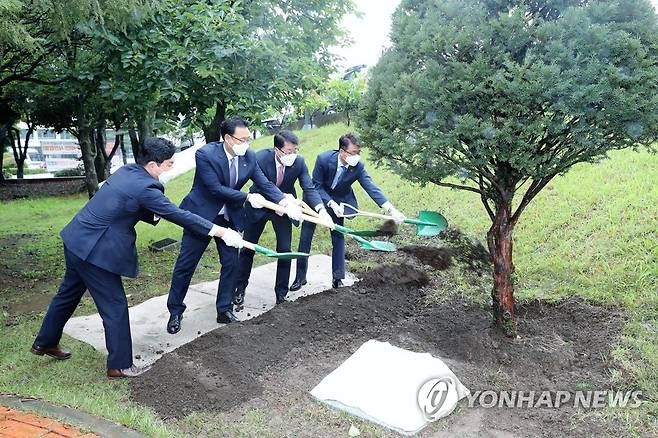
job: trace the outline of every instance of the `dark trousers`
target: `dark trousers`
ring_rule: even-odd
[[[267,222],[271,220],[276,237],[276,252],[288,252],[291,250],[292,228],[291,220],[286,216],[279,216],[273,213],[266,213],[261,220],[250,223],[244,231],[243,239],[257,244]],[[253,264],[254,251],[243,247],[240,251],[237,284],[237,288],[242,289],[246,289]],[[288,292],[288,287],[291,265],[291,260],[278,259],[275,284],[275,293],[277,298],[285,298]]]
[[[331,231],[332,249],[332,280],[342,280],[345,276],[345,243],[343,234],[336,231]],[[316,225],[305,220],[302,224],[298,250],[300,252],[310,253],[312,241]],[[296,262],[296,280],[301,280],[306,279],[308,264],[308,258],[298,258]],[[338,225],[344,225],[344,218],[337,218],[331,209],[327,209],[333,220]]]
[[[61,338],[64,326],[74,312],[84,293],[88,289],[101,316],[105,332],[106,347],[108,351],[107,368],[124,369],[132,366],[132,347],[127,300],[120,275],[112,273],[89,263],[81,259],[69,251],[65,247],[64,252],[66,267],[64,278],[57,293],[53,299],[44,318],[41,328],[34,342],[38,346],[47,348],[57,346]]]
[[[212,237],[208,236],[202,236],[184,229],[180,252],[174,268],[167,304],[170,314],[179,315],[183,313],[186,307],[183,301],[185,297],[195,270]],[[218,253],[221,267],[216,303],[217,312],[220,313],[234,309],[232,303],[235,287],[238,259],[238,249],[228,246],[219,238],[214,238]],[[221,216],[217,216],[213,222],[220,226],[235,229],[231,221],[227,221]]]

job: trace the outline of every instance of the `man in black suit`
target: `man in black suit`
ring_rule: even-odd
[[[283,130],[274,136],[274,147],[259,151],[256,155],[259,166],[267,178],[281,190],[285,196],[294,199],[296,198],[295,184],[298,180],[303,192],[303,198],[307,203],[315,208],[326,222],[333,223],[323,204],[321,199],[310,177],[303,157],[297,154],[299,141],[296,135],[290,131]],[[247,226],[244,231],[244,239],[257,244],[267,222],[271,221],[276,237],[276,252],[287,252],[291,251],[292,222],[289,218],[270,211],[245,207],[245,214]],[[239,259],[237,285],[233,304],[239,306],[243,305],[245,293],[253,263],[254,251],[246,248],[242,248]],[[276,303],[279,304],[285,301],[288,290],[291,262],[287,260],[279,259],[277,263],[275,286]]]
[[[84,292],[88,289],[97,307],[103,322],[108,353],[107,364],[107,377],[136,377],[147,369],[134,366],[127,300],[120,276],[136,277],[138,272],[135,224],[141,220],[156,225],[160,217],[177,224],[196,234],[221,238],[225,244],[237,248],[241,247],[242,241],[239,233],[216,225],[201,217],[178,208],[165,197],[163,185],[158,181],[160,174],[172,168],[175,146],[164,138],[145,138],[141,156],[137,157],[137,163],[126,165],[110,176],[98,192],[75,216],[60,233],[63,240],[66,269],[64,278],[57,294],[52,300],[31,350],[35,355],[46,355],[60,360],[67,359],[72,355],[58,346],[64,326],[75,310]]]
[[[196,171],[191,191],[182,201],[180,207],[194,213],[223,227],[239,230],[244,229],[243,208],[246,202],[253,208],[262,208],[260,201],[266,198],[285,207],[287,215],[295,219],[301,219],[301,208],[286,198],[278,188],[264,176],[257,162],[256,155],[249,147],[251,136],[248,121],[236,116],[223,121],[219,130],[223,141],[208,143],[196,152]],[[186,308],[184,300],[194,272],[198,263],[211,240],[209,236],[202,236],[189,232],[184,232],[179,255],[173,273],[167,304],[170,314],[166,330],[173,335],[180,331],[183,313]],[[215,239],[221,265],[216,305],[218,323],[229,323],[239,321],[233,312],[233,300],[235,292],[239,254],[235,248],[227,246],[221,240]],[[248,181],[252,181],[259,192],[247,193],[240,190]]]

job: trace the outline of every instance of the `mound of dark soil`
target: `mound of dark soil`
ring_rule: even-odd
[[[307,394],[321,379],[339,365],[367,340],[378,339],[410,350],[428,352],[443,359],[470,390],[575,390],[581,385],[604,390],[609,383],[611,345],[619,334],[624,318],[618,312],[575,300],[551,306],[538,301],[520,304],[518,310],[520,339],[507,339],[492,327],[490,310],[469,304],[459,299],[428,306],[424,297],[426,289],[433,287],[423,269],[428,264],[439,269],[453,257],[478,269],[489,262],[487,252],[458,236],[452,240],[458,244],[448,249],[407,247],[402,261],[377,267],[364,273],[361,281],[352,287],[332,290],[282,305],[252,320],[227,326],[209,333],[165,356],[144,376],[131,382],[131,398],[151,407],[164,417],[181,417],[193,411],[219,411],[240,417],[247,408],[255,406],[274,411],[293,405],[313,403]],[[452,433],[463,432],[475,422],[478,431],[528,436],[573,436],[574,423],[586,434],[604,435],[616,430],[606,422],[548,409],[528,410],[467,408],[454,414]],[[417,257],[422,264],[412,261]]]

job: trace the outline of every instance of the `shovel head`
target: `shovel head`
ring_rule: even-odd
[[[420,211],[418,217],[418,221],[416,222],[417,230],[416,234],[419,236],[428,237],[435,236],[448,227],[447,220],[440,213],[433,211]]]
[[[397,249],[394,243],[382,241],[372,240],[363,242],[359,241],[359,245],[364,249],[374,251],[393,252],[397,250]]]

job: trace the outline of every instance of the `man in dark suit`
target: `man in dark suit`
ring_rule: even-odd
[[[274,147],[259,151],[256,155],[259,165],[265,176],[281,190],[285,196],[293,198],[297,197],[294,185],[298,180],[303,193],[303,198],[309,205],[314,207],[325,221],[331,223],[332,219],[326,211],[322,202],[309,175],[307,167],[303,158],[297,154],[299,140],[293,132],[284,130],[274,135]],[[287,217],[271,212],[250,208],[248,205],[245,209],[245,214],[247,225],[244,232],[244,239],[257,244],[267,222],[271,221],[276,237],[276,252],[287,252],[291,251],[292,227],[292,221]],[[244,297],[253,263],[254,251],[244,247],[240,252],[237,285],[234,301],[235,306],[241,306],[244,302]],[[276,304],[285,302],[288,289],[291,261],[282,259],[277,262],[275,286]]]
[[[364,164],[360,160],[360,144],[356,136],[348,133],[340,137],[338,150],[326,151],[317,157],[312,176],[316,188],[336,224],[343,225],[345,212],[339,204],[346,203],[358,208],[357,200],[351,186],[356,180],[374,201],[398,222],[404,221],[405,216],[390,203],[365,170]],[[345,250],[344,235],[336,231],[331,231],[332,247],[332,286],[336,288],[342,286],[342,280],[345,275]],[[315,224],[305,222],[302,226],[298,251],[309,252],[315,228]],[[298,259],[295,279],[289,290],[296,291],[306,283],[306,276],[308,264],[306,259]]]
[[[164,186],[158,181],[159,175],[172,167],[175,147],[170,141],[160,138],[145,138],[141,157],[137,157],[137,163],[123,166],[108,179],[97,193],[60,233],[63,240],[66,269],[63,281],[56,296],[52,300],[31,350],[34,354],[50,356],[61,360],[70,358],[70,353],[60,348],[59,344],[64,326],[73,313],[84,293],[88,289],[97,307],[103,322],[108,353],[107,366],[107,377],[134,377],[142,374],[146,369],[133,366],[128,304],[120,276],[136,277],[138,272],[135,224],[141,220],[155,225],[161,217],[173,222],[198,235],[220,237],[225,244],[240,248],[242,240],[238,232],[220,227],[205,219],[175,206],[164,196]]]
[[[191,192],[182,200],[181,207],[199,215],[215,224],[232,229],[240,230],[244,228],[242,209],[246,201],[254,208],[262,208],[263,197],[284,206],[289,217],[297,220],[301,219],[301,209],[296,203],[292,202],[271,182],[265,177],[257,163],[256,154],[249,149],[250,133],[247,122],[239,117],[233,117],[224,121],[220,127],[220,135],[223,141],[206,144],[196,152],[196,170]],[[170,315],[166,330],[173,335],[180,330],[182,317],[185,307],[184,300],[195,269],[209,243],[212,238],[184,231],[180,251],[174,270],[167,303]],[[230,323],[238,320],[233,312],[233,299],[236,287],[238,259],[238,251],[226,245],[223,241],[215,239],[221,265],[216,305],[218,323]],[[246,193],[239,191],[251,179],[259,192]]]

